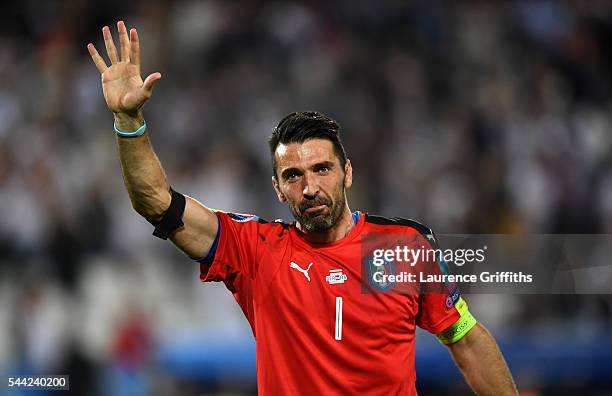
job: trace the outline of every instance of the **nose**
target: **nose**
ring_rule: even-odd
[[[307,172],[304,178],[304,183],[303,196],[308,199],[314,199],[319,193],[319,187],[316,176],[313,173]]]

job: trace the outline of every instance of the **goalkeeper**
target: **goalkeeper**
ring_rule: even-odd
[[[141,80],[139,39],[136,29],[127,30],[123,22],[118,22],[119,46],[118,52],[108,27],[102,29],[110,65],[106,64],[93,45],[88,45],[89,52],[101,76],[103,93],[108,107],[114,114],[119,158],[126,187],[135,210],[155,225],[155,236],[168,239],[200,265],[202,281],[219,281],[224,283],[244,312],[256,339],[258,391],[260,395],[416,395],[414,355],[415,329],[419,326],[436,335],[447,347],[470,386],[480,395],[518,395],[511,376],[493,337],[471,314],[456,287],[443,294],[424,294],[362,293],[361,244],[367,234],[389,234],[433,238],[431,230],[415,221],[371,215],[349,210],[346,194],[352,183],[353,169],[340,140],[340,127],[336,121],[318,112],[292,113],[279,122],[269,141],[273,166],[271,181],[279,201],[288,205],[295,219],[293,223],[267,222],[257,216],[213,211],[194,199],[172,190],[149,139],[149,132],[141,110],[162,74],[156,72]]]

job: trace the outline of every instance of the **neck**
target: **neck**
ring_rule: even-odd
[[[334,226],[327,230],[318,232],[310,232],[304,229],[302,225],[298,222],[296,223],[296,227],[309,242],[318,243],[331,243],[346,237],[355,225],[351,212],[347,204],[345,207],[342,214]]]

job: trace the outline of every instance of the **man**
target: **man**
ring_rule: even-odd
[[[169,237],[176,246],[200,264],[202,281],[222,281],[233,294],[251,325],[257,344],[257,371],[259,395],[305,394],[326,395],[415,395],[414,338],[416,324],[437,335],[447,347],[473,390],[481,395],[516,395],[517,391],[504,361],[492,337],[467,311],[467,306],[454,289],[447,294],[421,293],[364,293],[361,247],[367,234],[383,234],[433,237],[430,230],[416,222],[400,219],[388,219],[349,211],[345,193],[352,183],[352,168],[340,141],[338,123],[319,113],[292,113],[280,122],[270,140],[273,163],[272,183],[280,202],[288,204],[297,222],[291,225],[278,222],[268,223],[255,216],[212,211],[192,198],[173,191],[151,146],[140,108],[151,95],[154,83],[162,77],[155,72],[142,81],[140,74],[140,48],[136,29],[127,30],[123,22],[118,22],[120,50],[118,55],[108,26],[103,28],[104,41],[111,66],[107,66],[91,43],[88,49],[101,75],[104,96],[109,109],[114,113],[119,157],[126,187],[135,210],[156,226],[154,234],[163,238]]]

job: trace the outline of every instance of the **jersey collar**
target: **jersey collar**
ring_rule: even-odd
[[[319,249],[324,248],[336,248],[350,242],[360,235],[365,222],[365,214],[355,210],[352,214],[352,216],[355,222],[355,227],[343,238],[333,242],[327,243],[317,243],[311,242],[304,238],[300,231],[296,229],[295,222],[293,222],[290,227],[290,234],[293,239],[310,247]]]

